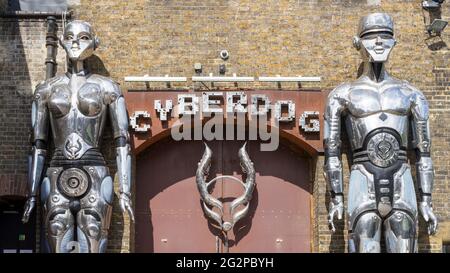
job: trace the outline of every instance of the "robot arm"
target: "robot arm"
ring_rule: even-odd
[[[437,227],[437,219],[433,212],[431,196],[433,188],[434,172],[432,160],[430,155],[431,149],[431,142],[428,117],[429,119],[429,113],[428,104],[424,95],[420,91],[416,90],[413,100],[412,117],[413,145],[416,150],[416,155],[417,159],[416,164],[416,172],[419,189],[421,195],[420,210],[426,222],[429,222],[429,234],[435,234]]]
[[[128,130],[128,116],[127,114],[125,100],[121,93],[119,86],[113,82],[111,89],[113,89],[108,94],[110,119],[113,129],[114,137],[116,145],[116,154],[117,170],[119,182],[120,202],[120,206],[123,212],[128,212],[129,215],[132,221],[134,221],[134,215],[131,203],[131,155],[130,140]]]
[[[337,213],[338,219],[342,219],[343,209],[343,174],[342,165],[340,157],[341,137],[340,133],[341,131],[341,114],[344,109],[344,105],[341,101],[340,94],[342,91],[342,87],[338,87],[330,93],[327,101],[325,114],[324,117],[324,144],[325,154],[324,175],[330,189],[331,199],[329,210],[329,223],[333,232],[335,231],[333,220]]]
[[[38,85],[36,89],[32,104],[32,133],[31,140],[32,148],[31,159],[29,162],[29,172],[28,183],[29,197],[26,203],[22,220],[24,223],[28,222],[30,216],[36,204],[36,197],[38,193],[44,168],[47,151],[48,129],[49,118],[48,117],[48,109],[46,105],[47,97],[47,90],[45,82],[44,84]]]
[[[343,177],[342,166],[340,158],[341,136],[340,134],[341,130],[341,113],[343,109],[335,89],[330,95],[327,102],[324,118],[324,141],[325,157],[324,174],[331,191],[332,197],[343,194]]]

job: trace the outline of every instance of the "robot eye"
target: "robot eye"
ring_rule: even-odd
[[[79,38],[82,40],[89,40],[89,37],[85,35],[84,35]]]
[[[64,39],[69,40],[73,39],[73,35],[69,34],[64,37],[66,38]]]

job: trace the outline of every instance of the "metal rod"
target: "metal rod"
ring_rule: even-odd
[[[6,12],[0,13],[0,18],[25,18],[23,19],[32,18],[41,18],[43,19],[52,16],[58,19],[62,19],[63,16],[61,12],[48,12],[28,11],[10,11]],[[71,17],[71,11],[70,11],[66,13],[66,17],[69,18]]]
[[[219,236],[216,235],[216,253],[220,253],[220,241]]]
[[[319,82],[321,81],[321,77],[304,77],[300,76],[294,77],[287,77],[278,76],[274,77],[260,77],[259,76],[258,81],[263,82]]]
[[[169,77],[168,75],[164,76],[150,76],[147,75],[143,76],[128,76],[123,79],[127,82],[186,82],[188,78],[184,77]]]
[[[229,233],[225,232],[224,245],[224,249],[225,247],[224,251],[225,253],[229,253],[229,243],[228,234]]]
[[[193,82],[252,82],[254,81],[254,77],[237,77],[235,73],[233,76],[214,76],[211,74],[208,76],[193,76],[192,79]]]
[[[218,176],[206,183],[207,187],[209,187],[213,182],[218,180],[219,179],[231,179],[229,180],[237,182],[239,183],[245,187],[245,185],[242,181],[235,177],[233,176],[225,175],[223,176]]]

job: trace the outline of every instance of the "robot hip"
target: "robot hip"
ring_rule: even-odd
[[[399,167],[392,170],[390,174],[386,171],[383,176],[367,167],[366,164],[356,164],[352,166],[350,177],[348,200],[348,210],[347,210],[351,226],[361,214],[367,211],[375,211],[383,218],[387,217],[395,210],[400,210],[405,211],[415,219],[417,216],[417,204],[414,185],[409,164],[405,163],[400,163]]]

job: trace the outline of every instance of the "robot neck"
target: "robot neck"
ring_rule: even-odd
[[[385,63],[383,62],[366,62],[365,61],[362,75],[363,75],[375,82],[379,82],[384,81],[387,77],[388,79],[389,75],[385,69]]]
[[[87,71],[84,65],[84,61],[72,61],[71,63],[70,61],[70,66],[68,68],[68,72],[72,74],[83,74],[83,75],[87,74]]]

